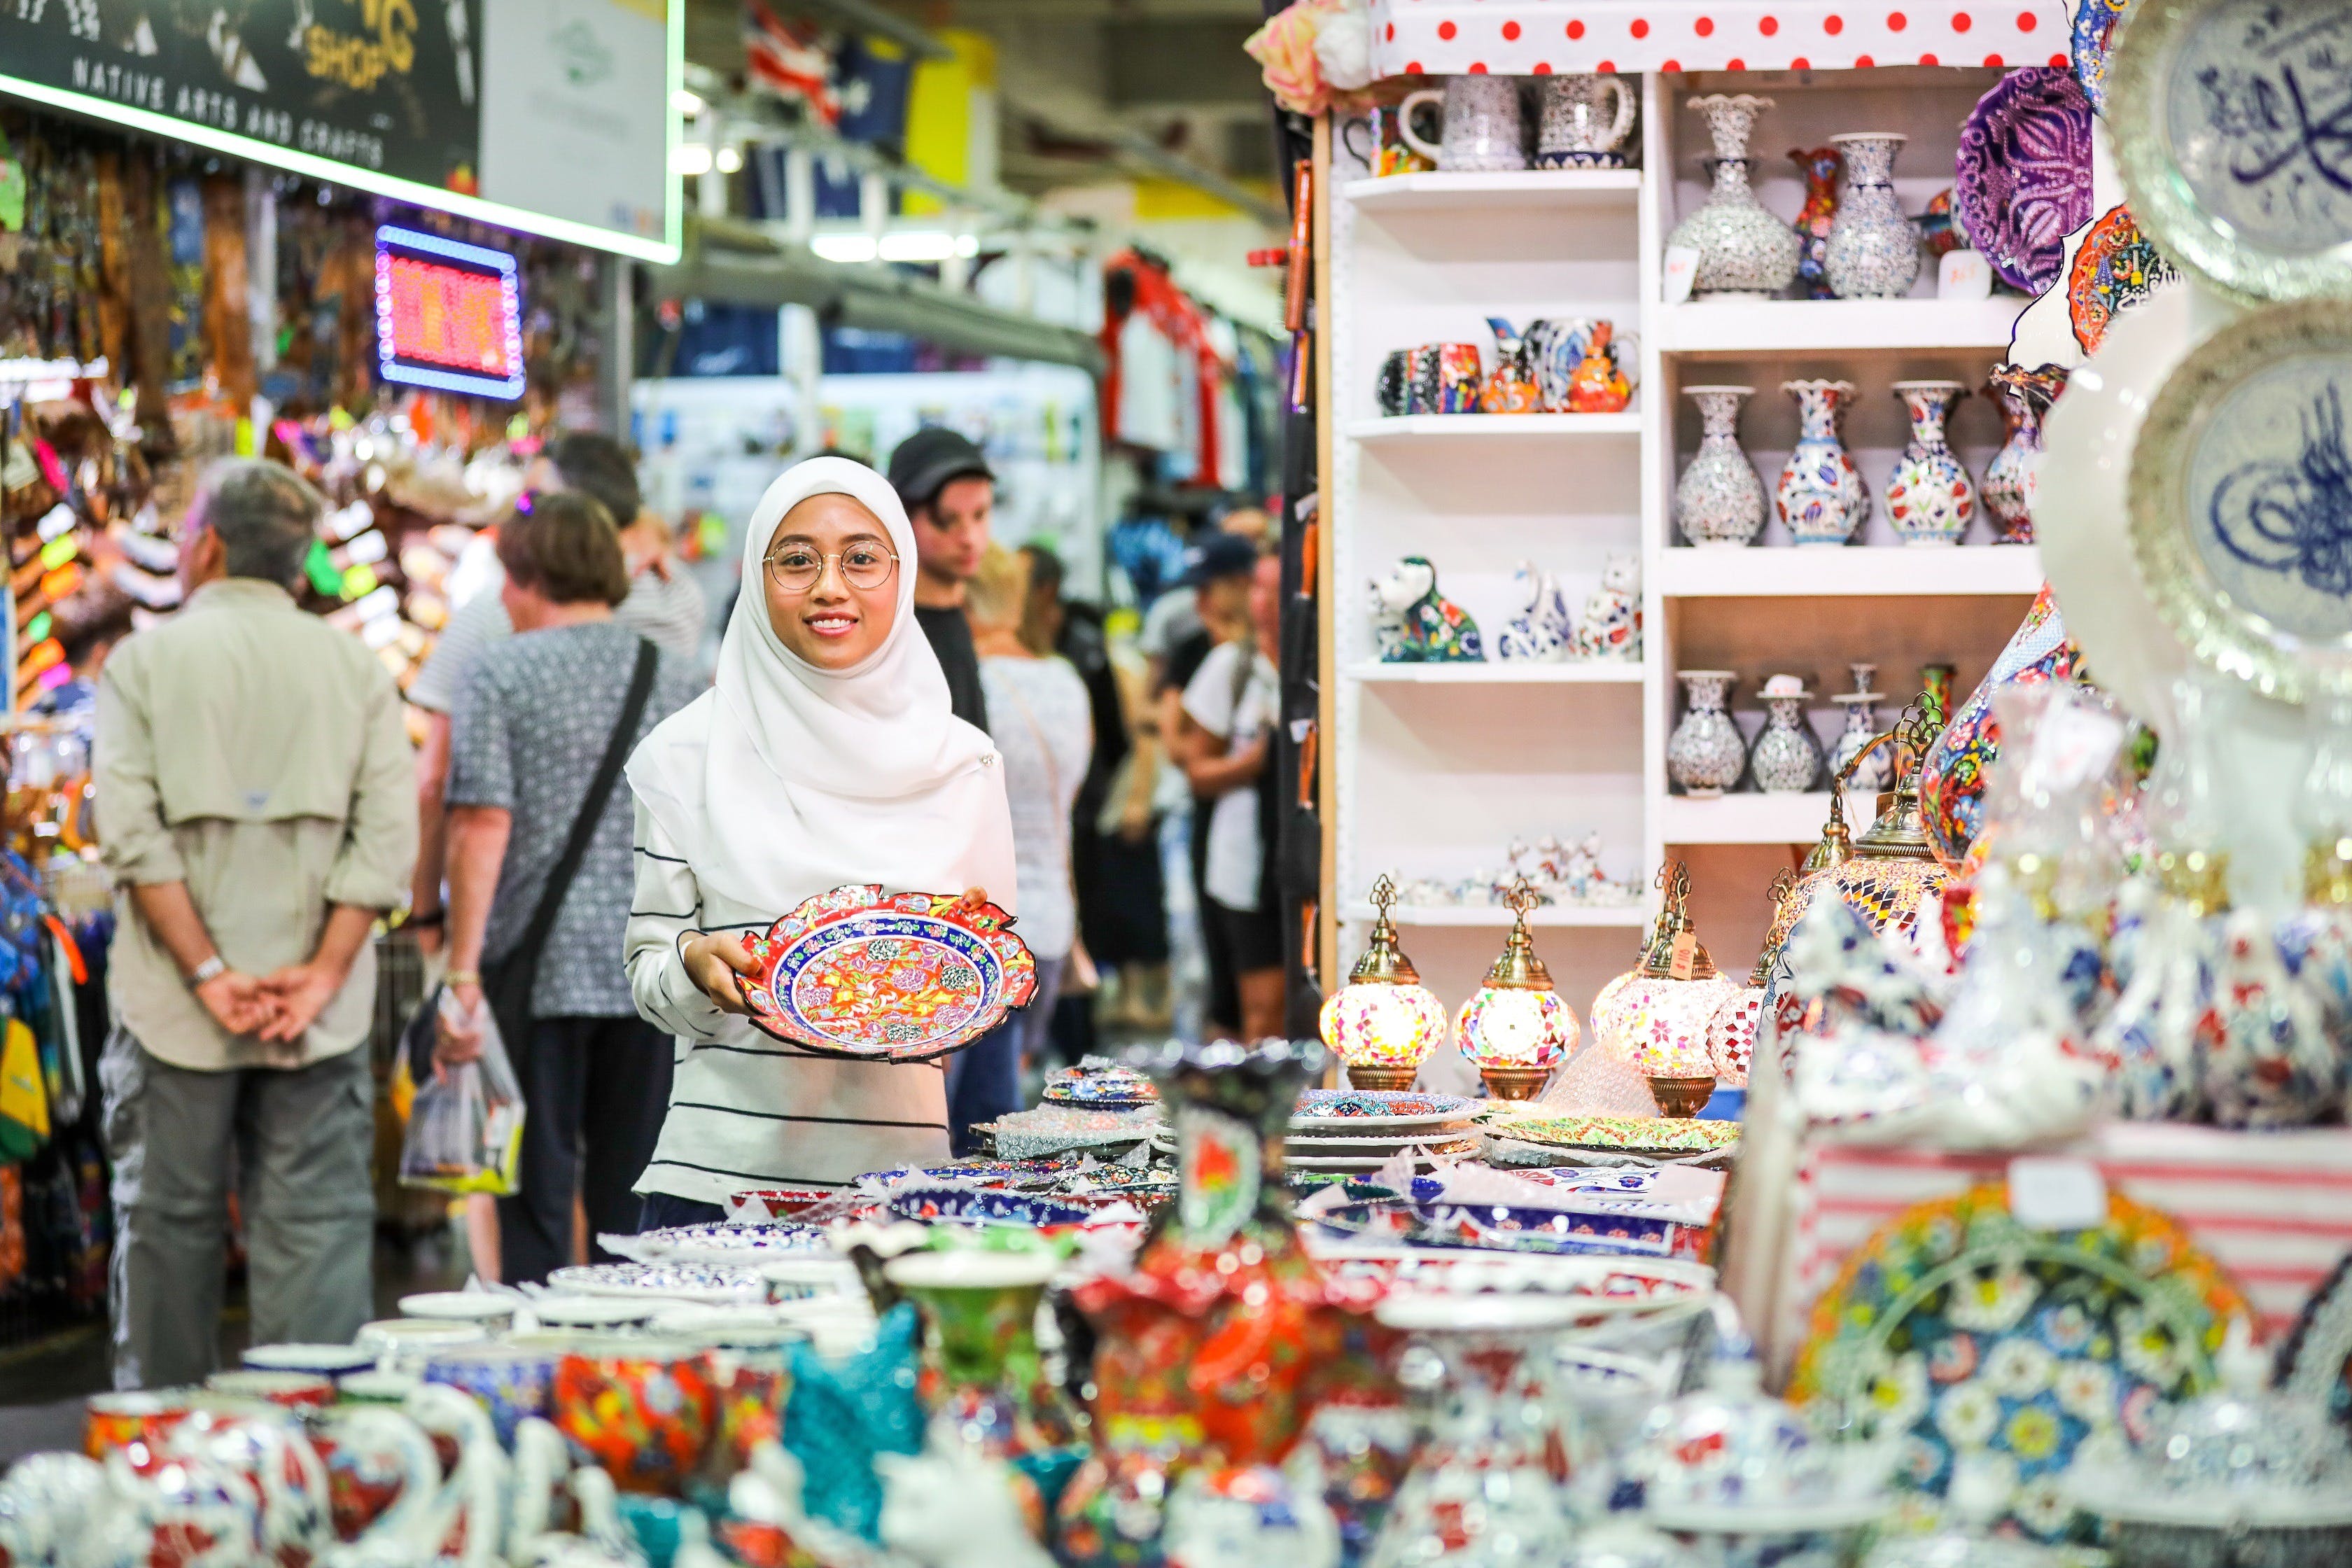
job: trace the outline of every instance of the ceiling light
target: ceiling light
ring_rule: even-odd
[[[877,257],[875,240],[863,234],[817,234],[809,240],[812,251],[823,259],[836,263],[852,264],[872,262]]]
[[[719,147],[716,153],[714,161],[716,169],[721,174],[731,174],[740,171],[744,163],[741,150],[733,144]]]
[[[681,142],[671,150],[670,167],[674,174],[689,176],[708,174],[712,166],[712,151],[706,143],[694,142]]]

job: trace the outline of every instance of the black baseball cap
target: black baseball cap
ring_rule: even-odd
[[[926,426],[905,439],[892,451],[887,476],[904,506],[910,510],[931,503],[949,482],[960,478],[979,477],[993,480],[993,475],[981,449],[961,433],[940,426]]]
[[[1260,552],[1247,538],[1211,530],[1187,547],[1184,555],[1184,571],[1178,585],[1195,588],[1218,579],[1253,574]]]

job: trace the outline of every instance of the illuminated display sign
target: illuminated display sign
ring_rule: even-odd
[[[668,167],[680,132],[674,100],[682,84],[685,0],[240,0],[231,6],[132,0],[0,0],[0,95],[92,116],[127,131],[179,141],[461,216],[664,264],[678,258],[678,179]]]
[[[515,258],[506,253],[388,225],[377,229],[376,294],[379,372],[383,379],[437,390],[509,399],[520,397],[525,387],[520,290]]]

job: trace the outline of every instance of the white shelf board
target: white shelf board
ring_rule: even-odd
[[[1530,927],[1631,929],[1649,925],[1651,917],[1643,904],[1618,907],[1542,905],[1528,912]],[[1391,908],[1391,918],[1399,926],[1491,928],[1505,929],[1512,923],[1512,911],[1500,906],[1414,906],[1399,903]],[[1376,908],[1367,900],[1346,904],[1341,913],[1344,920],[1367,922],[1376,918]]]
[[[2040,589],[2044,578],[2038,548],[2031,545],[1862,547],[1674,547],[1662,552],[1658,589],[1665,597],[1695,597],[2032,595]]]
[[[1699,300],[1662,307],[1650,314],[1648,326],[1663,352],[1680,354],[1780,353],[1816,354],[1875,351],[2006,351],[2018,316],[2031,301],[2019,297],[1997,297],[1980,301],[1910,299],[1885,300]]]
[[[1489,659],[1452,663],[1410,663],[1361,661],[1346,666],[1341,672],[1345,679],[1366,684],[1638,684],[1644,679],[1641,664],[1616,660],[1554,663]]]
[[[1520,172],[1458,173],[1432,172],[1354,180],[1340,185],[1340,195],[1360,210],[1384,212],[1507,205],[1519,203],[1546,205],[1631,204],[1638,201],[1643,177],[1639,170],[1532,170]]]
[[[1612,414],[1425,415],[1360,418],[1349,422],[1344,430],[1349,438],[1364,443],[1423,445],[1463,440],[1478,442],[1557,439],[1592,437],[1640,437],[1643,416],[1630,410]]]
[[[1809,845],[1817,841],[1829,816],[1831,795],[1827,791],[1795,795],[1751,793],[1728,794],[1711,799],[1670,795],[1659,803],[1664,843],[1672,845]],[[1874,816],[1874,797],[1849,793],[1846,805],[1849,827],[1858,835]]]

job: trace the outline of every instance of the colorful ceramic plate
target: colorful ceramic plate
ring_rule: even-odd
[[[547,1282],[551,1290],[586,1296],[662,1297],[713,1302],[760,1300],[766,1294],[759,1273],[747,1264],[654,1263],[620,1262],[565,1267],[550,1272]]]
[[[2352,1256],[2347,1256],[2309,1299],[2278,1355],[2277,1383],[2281,1388],[2321,1405],[2338,1424],[2352,1427]]]
[[[2352,258],[2342,241],[2352,229],[2352,151],[2344,127],[2352,90],[2345,62],[2352,53],[2352,0],[2135,0],[2107,67],[2107,119],[2126,196],[2142,226],[2173,260],[2222,291],[2250,301],[2352,296]]]
[[[1360,1130],[1399,1130],[1444,1125],[1471,1120],[1486,1107],[1480,1100],[1453,1096],[1349,1089],[1311,1089],[1301,1094],[1292,1112],[1290,1126],[1292,1132],[1351,1132]]]
[[[2095,110],[2104,113],[2106,108],[2105,86],[2108,54],[2133,0],[2080,0],[2074,18],[2070,58],[2074,75]]]
[[[682,1226],[645,1232],[635,1237],[635,1255],[641,1261],[756,1262],[764,1257],[824,1248],[829,1245],[823,1230],[817,1226],[754,1222],[741,1223],[730,1222]]]
[[[879,885],[848,885],[808,900],[776,922],[764,936],[746,934],[743,944],[761,968],[741,988],[757,1026],[775,1037],[818,1053],[856,1059],[925,1060],[967,1047],[1031,999],[1036,986],[1034,957],[1009,928],[1013,919],[993,903],[966,910],[953,896],[911,892],[885,896]]]
[[[2047,66],[2012,70],[1993,85],[1971,111],[1962,131],[1956,168],[1955,202],[1968,233],[1999,276],[2013,287],[2039,295],[2063,276],[2066,237],[2092,219],[2092,113],[2090,101],[2072,73]]]
[[[826,1189],[765,1188],[744,1190],[730,1194],[725,1205],[730,1218],[740,1222],[783,1221],[816,1205],[835,1202],[843,1195],[839,1192]]]
[[[1464,1247],[1544,1254],[1609,1253],[1663,1256],[1671,1252],[1679,1226],[1665,1220],[1570,1215],[1555,1210],[1492,1205],[1417,1202],[1409,1204],[1362,1204],[1345,1205],[1315,1216],[1316,1222],[1341,1234],[1393,1237],[1417,1247]]]
[[[1048,1076],[1041,1098],[1047,1103],[1112,1109],[1130,1109],[1158,1100],[1158,1089],[1148,1078],[1122,1066],[1106,1066],[1097,1068],[1071,1068]]]
[[[916,1189],[901,1188],[890,1194],[884,1206],[898,1218],[930,1222],[958,1222],[1045,1226],[1087,1223],[1093,1215],[1093,1209],[1038,1195],[984,1189],[957,1188]]]
[[[2127,205],[2118,205],[2093,226],[2076,252],[2068,280],[2069,320],[2074,338],[2085,353],[2096,353],[2115,318],[2144,301],[2155,292],[2179,280],[2178,272],[2140,230]]]
[[[1640,1152],[1689,1153],[1722,1150],[1738,1143],[1741,1125],[1734,1122],[1659,1118],[1519,1116],[1496,1125],[1490,1130],[1500,1136],[1553,1147]]]
[[[2128,535],[2141,577],[2158,612],[2198,660],[2282,700],[2299,704],[2312,691],[2352,691],[2352,519],[2344,499],[2352,457],[2346,420],[2352,392],[2352,314],[2334,301],[2314,300],[2245,315],[2215,334],[2174,369],[2152,400],[2133,447],[2127,486]]]
[[[1906,1209],[1849,1258],[1836,1282],[1814,1306],[1809,1336],[1790,1386],[1790,1398],[1824,1406],[1821,1417],[1853,1437],[1898,1443],[1897,1485],[1942,1496],[1959,1474],[2008,1490],[2003,1527],[2045,1542],[2088,1540],[2091,1526],[2068,1500],[2064,1475],[2086,1440],[2142,1439],[2158,1405],[2208,1388],[2229,1319],[2247,1310],[2242,1294],[2177,1223],[2159,1212],[2113,1195],[2105,1225],[2073,1232],[2032,1229],[2012,1217],[2005,1184],[1992,1184]]]

